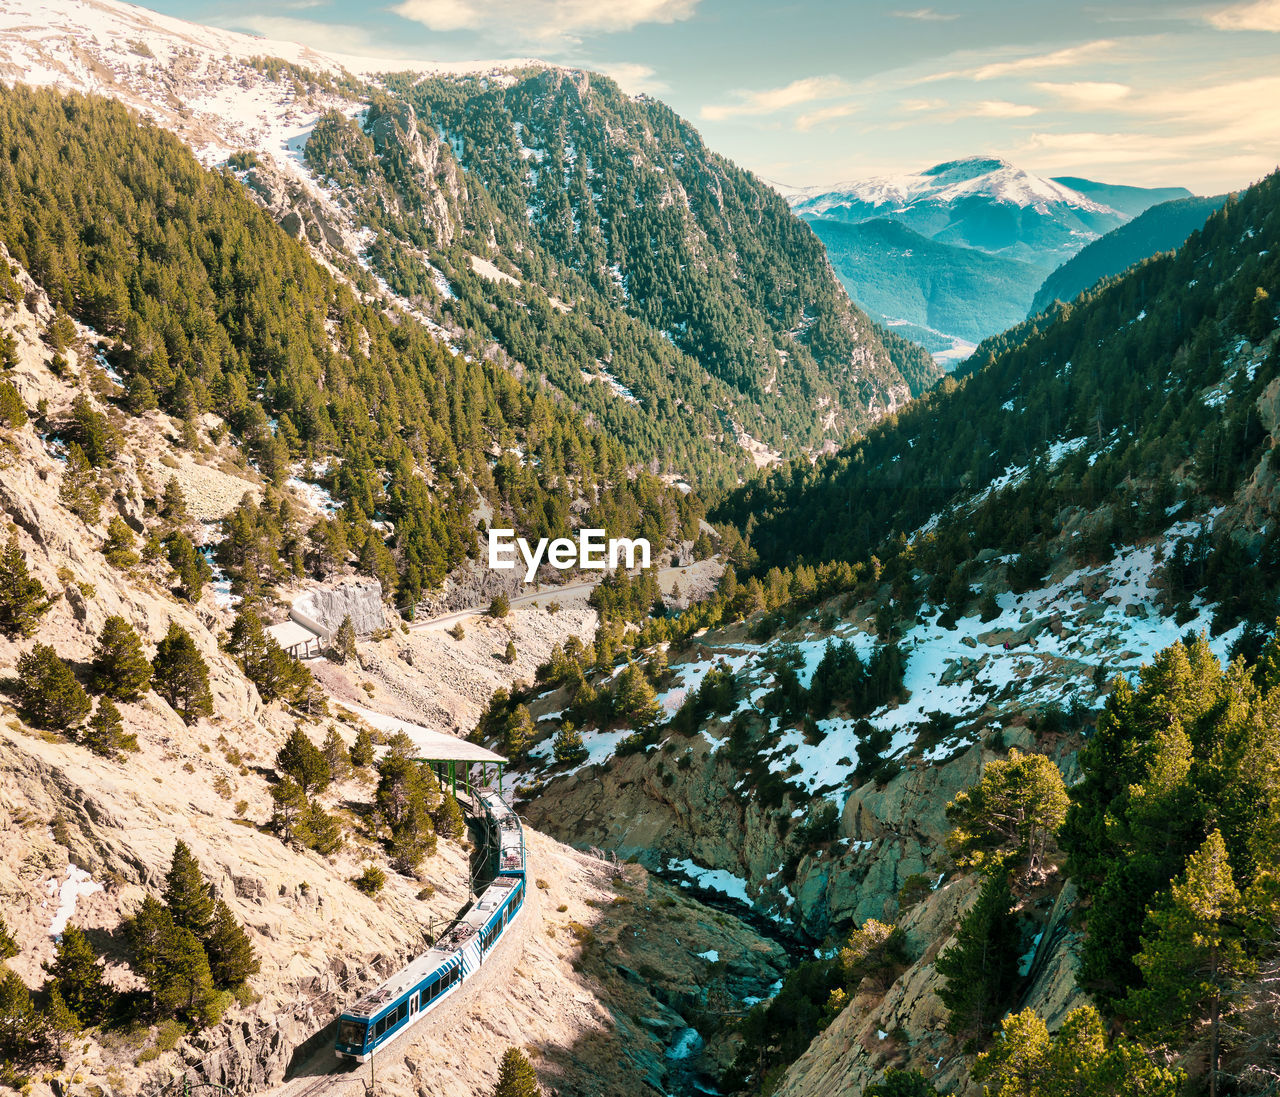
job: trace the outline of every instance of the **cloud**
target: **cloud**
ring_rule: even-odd
[[[818,125],[850,116],[858,110],[857,104],[848,102],[830,105],[801,115],[796,119],[795,128],[800,131],[806,132]]]
[[[429,29],[442,32],[470,30],[505,38],[532,40],[542,46],[571,45],[580,41],[583,36],[627,31],[646,23],[672,23],[691,18],[700,0],[403,0],[389,9],[406,19],[420,23]]]
[[[1129,96],[1132,90],[1130,86],[1124,84],[1111,82],[1078,81],[1066,83],[1037,82],[1034,86],[1038,89],[1056,96],[1070,105],[1082,108],[1091,108],[1116,104]]]
[[[1209,14],[1205,17],[1211,25],[1224,30],[1239,30],[1280,32],[1280,0],[1253,0],[1253,2],[1238,4]]]
[[[260,14],[256,15],[239,15],[227,20],[225,24],[227,29],[246,31],[274,40],[299,43],[320,51],[341,54],[359,53],[371,57],[392,57],[391,53],[373,39],[367,30],[359,26],[333,23],[301,18]]]
[[[1111,50],[1115,45],[1115,41],[1103,39],[1050,52],[1012,60],[987,64],[972,71],[972,78],[981,81],[1002,77],[1036,72],[1046,69],[1072,66],[1095,59],[1098,54]]]
[[[586,62],[582,67],[603,73],[611,78],[627,93],[633,95],[643,93],[653,95],[668,89],[668,83],[656,77],[656,70],[648,65],[630,62]]]
[[[1014,118],[1031,116],[1039,113],[1039,108],[1025,104],[1019,104],[1002,100],[986,100],[975,104],[971,110],[964,112],[969,116],[995,118]]]
[[[733,92],[739,102],[728,104],[714,104],[703,107],[700,113],[702,118],[713,121],[721,121],[736,117],[759,116],[773,114],[786,109],[837,97],[848,93],[850,88],[846,81],[833,75],[799,79],[781,87],[757,91],[741,90]]]
[[[925,22],[946,22],[960,18],[958,13],[940,13],[931,8],[921,8],[912,10],[899,10],[888,13],[893,17]]]

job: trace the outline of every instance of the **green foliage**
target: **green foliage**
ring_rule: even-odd
[[[395,865],[402,871],[414,871],[425,857],[434,853],[436,846],[434,816],[439,809],[442,796],[438,783],[427,766],[412,759],[412,743],[401,733],[392,739],[387,752],[378,765],[379,782],[375,794],[375,804],[382,822],[390,833],[389,848]]]
[[[1186,1077],[1180,1071],[1156,1064],[1139,1046],[1120,1037],[1109,1041],[1102,1019],[1092,1006],[1083,1006],[1069,1014],[1058,1032],[1051,1037],[1043,1020],[1030,1009],[1004,1017],[1000,1036],[977,1058],[972,1071],[973,1080],[983,1084],[986,1097],[1061,1097],[1067,1093],[1081,1097],[1180,1097]]]
[[[565,722],[555,734],[552,746],[554,759],[558,763],[572,765],[578,764],[587,758],[589,753],[583,742],[582,734],[572,722]]]
[[[72,405],[72,418],[69,430],[70,437],[78,444],[85,459],[94,469],[102,469],[116,457],[123,442],[122,434],[107,415],[95,409],[87,396],[81,393],[74,398]]]
[[[125,932],[134,951],[134,967],[148,984],[153,1012],[160,1018],[180,1017],[203,1026],[215,1024],[221,1017],[223,1002],[216,990],[206,951],[198,938],[187,928],[177,923],[168,908],[148,895],[138,912],[125,923]]]
[[[17,1089],[25,1082],[24,1073],[47,1061],[50,1049],[45,1021],[32,1001],[29,990],[19,975],[0,964],[0,1081]]]
[[[79,726],[91,711],[91,701],[72,671],[51,646],[38,643],[18,659],[16,696],[24,718],[34,727],[50,730],[65,731]]]
[[[959,793],[947,807],[948,818],[955,824],[946,843],[961,865],[982,867],[990,863],[1011,868],[1013,859],[1025,859],[1027,873],[1034,872],[1043,860],[1052,837],[1065,818],[1068,806],[1067,790],[1058,767],[1045,755],[1023,754],[1014,747],[1006,759],[994,759],[986,765],[979,783]]]
[[[215,903],[211,888],[204,880],[199,863],[185,842],[179,839],[175,845],[165,884],[163,898],[175,924],[189,930],[202,940],[208,937],[213,923]]]
[[[509,665],[514,665],[518,657],[515,644],[510,638],[507,642],[502,661]]]
[[[851,934],[848,945],[841,949],[839,959],[847,987],[851,993],[863,988],[883,993],[911,962],[905,934],[898,926],[869,919]]]
[[[457,800],[451,792],[444,791],[439,805],[433,817],[436,833],[443,839],[460,839],[466,832],[466,826],[463,814]]]
[[[360,891],[366,895],[373,896],[382,890],[386,881],[386,876],[382,869],[374,865],[367,865],[359,876],[352,880],[353,885]]]
[[[643,733],[651,729],[661,720],[663,713],[653,688],[641,667],[633,663],[628,665],[619,676],[613,699],[614,714],[623,724]]]
[[[152,667],[143,650],[141,639],[130,623],[122,616],[112,615],[106,619],[94,650],[90,667],[90,680],[94,689],[112,699],[122,701],[136,701],[149,689],[152,677]]]
[[[488,611],[488,616],[498,619],[506,618],[510,611],[510,602],[508,596],[504,593],[497,593],[492,599]]]
[[[212,568],[204,556],[194,545],[184,532],[179,531],[170,535],[166,542],[167,556],[170,565],[174,570],[178,591],[184,599],[193,603],[199,600],[203,587],[212,577]]]
[[[362,727],[358,730],[350,750],[350,756],[352,765],[359,768],[367,768],[373,764],[375,757],[374,745],[371,737],[367,729]]]
[[[528,1059],[520,1049],[510,1046],[503,1055],[500,1065],[498,1082],[492,1097],[540,1097],[541,1092],[534,1069]]]
[[[863,1097],[938,1097],[938,1091],[929,1083],[924,1074],[917,1070],[909,1071],[889,1068],[881,1081],[866,1088]]]
[[[331,641],[329,656],[335,663],[344,664],[354,659],[356,655],[356,639],[354,627],[349,614],[343,618]]]
[[[352,766],[351,753],[335,726],[331,724],[328,728],[325,739],[320,749],[328,768],[331,780],[337,782],[345,779],[349,776]]]
[[[939,996],[949,1012],[947,1027],[949,1032],[985,1039],[1007,1006],[1016,984],[1020,938],[1007,873],[998,872],[984,879],[977,901],[962,918],[954,940],[936,959],[935,968],[946,982],[937,989]]]
[[[135,535],[126,522],[118,515],[112,515],[108,523],[108,534],[101,550],[108,563],[119,569],[126,570],[137,564],[140,558],[135,548]]]
[[[159,509],[159,514],[162,520],[170,527],[178,527],[187,523],[190,519],[184,492],[176,476],[171,475],[166,482],[160,502]]]
[[[45,990],[57,993],[80,1025],[92,1026],[101,1023],[113,1005],[116,993],[104,980],[104,967],[85,935],[78,927],[68,924],[58,942],[53,960],[44,966],[48,976]]]
[[[96,753],[111,758],[118,758],[127,752],[137,752],[140,748],[135,734],[125,732],[122,717],[114,702],[108,697],[103,697],[85,729],[80,732],[79,741]]]
[[[88,524],[93,525],[99,520],[102,498],[97,486],[97,476],[80,445],[72,441],[68,447],[67,457],[59,489],[59,500],[70,510]]]
[[[261,618],[253,609],[246,606],[239,611],[229,631],[227,650],[237,656],[243,670],[254,684],[265,702],[282,699],[294,704],[300,704],[306,700],[313,687],[313,679],[310,671],[306,666],[290,657],[267,631]]]
[[[16,387],[8,382],[0,382],[0,424],[11,429],[19,429],[27,423],[28,419],[26,407]]]
[[[19,543],[16,530],[12,528],[0,559],[0,630],[10,637],[29,636],[35,631],[39,620],[51,603],[42,584],[28,573],[25,556]]]
[[[171,621],[166,635],[159,643],[152,663],[153,671],[152,685],[158,695],[163,698],[189,725],[201,716],[211,715],[213,710],[212,697],[209,687],[208,667],[190,635],[175,622]]]
[[[18,956],[20,949],[4,921],[0,917],[0,962]]]
[[[293,778],[305,795],[322,792],[329,784],[332,776],[326,756],[299,727],[295,726],[277,755],[276,767],[280,772]]]

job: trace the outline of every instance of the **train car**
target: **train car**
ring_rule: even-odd
[[[520,821],[496,792],[483,792],[476,800],[497,835],[498,874],[463,917],[428,951],[341,1013],[335,1049],[338,1058],[366,1063],[376,1048],[396,1037],[457,991],[483,963],[523,905],[525,895],[524,846]],[[513,832],[519,850],[508,843]],[[513,868],[503,868],[508,858]]]

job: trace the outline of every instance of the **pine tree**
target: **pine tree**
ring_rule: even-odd
[[[520,703],[507,715],[502,728],[499,747],[508,758],[515,759],[521,758],[528,749],[535,732],[535,725],[528,707]]]
[[[192,541],[183,533],[179,531],[171,535],[166,542],[168,560],[175,574],[178,591],[185,600],[195,604],[199,599],[205,583],[212,577],[212,568],[202,553],[198,551]]]
[[[541,1091],[534,1068],[522,1051],[514,1047],[509,1047],[501,1060],[498,1083],[493,1093],[493,1097],[540,1097]]]
[[[0,917],[0,962],[17,956],[20,951],[19,947],[4,921]]]
[[[287,842],[304,839],[307,835],[302,828],[305,821],[304,816],[308,806],[306,795],[294,779],[288,775],[269,789],[273,803],[272,828]]]
[[[0,1081],[17,1089],[22,1083],[22,1073],[47,1060],[49,1053],[48,1034],[44,1020],[32,1001],[29,989],[16,973],[0,964]]]
[[[6,545],[0,557],[0,630],[10,637],[29,636],[34,632],[41,615],[46,612],[51,603],[42,584],[29,574],[25,556],[19,543],[16,529],[11,529]]]
[[[82,1025],[95,1025],[101,1022],[111,1007],[116,993],[105,981],[103,965],[82,931],[74,925],[68,925],[57,945],[54,960],[44,966],[49,976],[48,985],[59,993],[69,1009]]]
[[[864,1097],[938,1097],[938,1092],[928,1081],[922,1072],[915,1070],[909,1071],[889,1068],[881,1081],[870,1086],[864,1091]]]
[[[247,676],[253,681],[264,701],[268,702],[281,697],[295,703],[302,699],[312,684],[312,676],[307,668],[290,657],[267,631],[261,618],[252,608],[245,607],[238,613],[229,633],[227,649],[238,657]]]
[[[175,846],[163,893],[164,901],[176,925],[188,929],[200,940],[207,938],[212,928],[215,909],[215,902],[209,886],[205,881],[198,861],[184,841],[178,840]]]
[[[90,669],[90,680],[94,688],[112,699],[126,702],[138,700],[151,686],[152,667],[144,652],[141,639],[130,623],[123,616],[113,615],[106,619],[93,654]]]
[[[205,942],[210,971],[216,985],[223,989],[237,987],[260,970],[260,962],[247,932],[239,925],[227,904],[221,900],[217,900],[212,927]]]
[[[661,719],[662,711],[653,688],[640,667],[630,664],[620,675],[615,697],[615,706],[618,716],[628,725],[641,732],[649,730]]]
[[[17,665],[18,682],[17,693],[24,717],[32,726],[43,729],[65,731],[80,725],[91,710],[91,701],[69,667],[50,646],[36,643],[30,651],[19,658]]]
[[[102,554],[109,564],[119,569],[126,570],[138,564],[140,557],[135,548],[135,535],[126,522],[118,515],[113,515],[108,522],[108,535],[101,548]]]
[[[69,509],[89,525],[95,524],[100,516],[102,497],[98,490],[96,473],[80,445],[72,441],[68,448],[67,459],[59,491],[59,499]]]
[[[1002,1013],[1016,983],[1020,940],[1016,920],[1012,913],[1013,899],[1007,874],[1001,872],[985,878],[977,901],[962,919],[954,940],[936,959],[936,971],[947,981],[937,992],[949,1011],[948,1032],[985,1037]]]
[[[175,622],[171,621],[167,634],[160,642],[153,662],[153,689],[189,724],[201,716],[211,715],[214,710],[209,685],[208,667],[190,635]]]
[[[370,734],[366,728],[359,728],[350,750],[350,756],[353,767],[366,768],[374,763],[375,755],[374,745]]]
[[[170,476],[165,486],[159,512],[162,519],[171,526],[176,527],[185,524],[189,518],[185,496],[176,476]]]
[[[304,795],[322,792],[330,784],[331,774],[324,753],[314,745],[300,727],[295,726],[277,755],[276,767],[280,772],[294,778]]]
[[[308,802],[300,823],[300,835],[304,845],[324,856],[328,856],[337,852],[342,848],[344,841],[341,823],[337,818],[327,813],[319,802],[313,800]]]
[[[83,1027],[83,1022],[66,1003],[57,985],[53,985],[48,992],[48,1002],[45,1012],[46,1020],[56,1046],[59,1057],[64,1057],[65,1038],[79,1033]]]
[[[355,658],[357,651],[355,630],[349,613],[344,618],[332,637],[330,649],[330,657],[335,663],[344,664]]]
[[[507,665],[512,665],[516,662],[518,657],[514,641],[509,639],[504,650],[503,660]]]
[[[322,753],[328,767],[331,780],[335,782],[342,781],[349,776],[352,765],[349,749],[334,725],[330,724],[321,748]]]
[[[1182,879],[1173,884],[1168,905],[1149,910],[1136,963],[1143,975],[1144,985],[1129,992],[1128,1006],[1145,1031],[1167,1041],[1182,1041],[1196,1033],[1207,1040],[1210,1097],[1217,1092],[1223,1008],[1231,1002],[1242,977],[1250,968],[1242,926],[1241,898],[1233,877],[1221,832],[1214,830],[1188,859]]]
[[[434,821],[436,832],[439,836],[448,840],[460,838],[465,832],[466,827],[464,816],[456,798],[451,793],[446,791],[443,795],[439,806],[434,816]]]
[[[1023,754],[1014,748],[1005,759],[997,759],[988,763],[978,784],[958,794],[947,807],[948,817],[957,822],[947,844],[962,865],[982,866],[992,859],[999,865],[1012,858],[1026,858],[1026,871],[1033,872],[1042,859],[1051,837],[1064,820],[1069,801],[1059,768],[1045,755]]]
[[[556,762],[570,765],[580,763],[588,757],[588,751],[584,743],[582,735],[572,722],[565,722],[557,732],[553,740],[553,755]]]
[[[183,1016],[204,1024],[215,1023],[220,1013],[219,1002],[205,949],[198,938],[188,929],[177,924],[167,907],[148,894],[137,913],[123,925],[134,952],[134,967],[145,980],[151,993],[153,1009],[159,1018]]]
[[[134,752],[139,750],[136,734],[124,732],[122,718],[117,706],[107,697],[103,697],[86,728],[80,733],[80,742],[96,753],[114,759],[125,752]]]

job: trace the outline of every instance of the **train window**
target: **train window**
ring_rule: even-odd
[[[360,1022],[343,1019],[340,1024],[339,1043],[349,1046],[364,1047],[367,1026]]]

